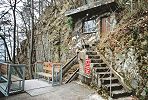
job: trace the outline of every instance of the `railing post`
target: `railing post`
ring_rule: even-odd
[[[1,70],[1,63],[0,66],[0,82],[1,80],[1,75],[2,77]]]
[[[111,80],[112,76],[111,69],[110,72],[110,97],[112,95],[111,90],[112,92],[111,88],[111,84],[112,84]]]
[[[25,65],[23,68],[23,77],[22,86],[22,90],[24,90],[25,82]]]
[[[7,95],[9,95],[11,84],[11,74],[12,68],[10,64],[6,66],[8,67],[7,74],[8,75],[7,78],[8,78],[7,85]]]
[[[62,64],[58,63],[60,64],[56,63],[58,64],[54,63],[56,64],[52,64],[52,86],[59,85],[63,84],[62,83]]]
[[[59,73],[60,71],[60,86],[62,83],[62,63],[61,66]]]
[[[112,73],[110,69],[110,96],[112,96],[112,89],[111,91],[112,79],[111,81],[112,77]],[[113,60],[112,62],[113,59],[113,55],[111,51],[111,69],[113,66]]]
[[[54,64],[52,64],[52,86],[54,86]]]

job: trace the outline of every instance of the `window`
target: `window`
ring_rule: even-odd
[[[96,32],[96,21],[94,20],[90,20],[85,22],[84,23],[83,32],[86,33]]]

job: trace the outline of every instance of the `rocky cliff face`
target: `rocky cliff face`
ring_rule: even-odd
[[[40,20],[37,25],[36,27],[35,36],[35,42],[36,56],[36,60],[39,61],[44,61],[61,62],[65,62],[69,59],[75,55],[75,52],[71,50],[70,49],[69,47],[71,43],[71,30],[68,25],[67,22],[68,18],[66,17],[65,16],[65,11],[70,8],[71,4],[70,6],[69,2],[65,1],[62,5],[54,6],[47,7],[44,13],[40,18]]]
[[[102,38],[100,38],[100,42],[98,45],[98,51],[102,53],[110,63],[112,62],[115,70],[117,70],[124,78],[125,76],[125,80],[130,87],[134,88],[139,95],[146,95],[145,91],[148,87],[148,33],[148,11],[146,10],[141,10],[133,14],[128,17],[122,19],[117,26],[117,27],[114,32],[112,32],[108,34]],[[71,22],[70,23],[68,18],[64,15],[65,11],[77,5],[70,4],[69,0],[64,0],[66,1],[62,1],[62,4],[57,6],[51,6],[47,7],[44,13],[40,18],[39,21],[36,26],[35,35],[35,43],[36,61],[44,61],[61,62],[65,63],[65,62],[76,54],[76,49],[74,46],[77,44],[76,37],[72,34],[72,30],[68,27]],[[78,0],[73,0],[76,1],[80,1]],[[146,0],[144,1],[147,2]],[[79,27],[78,25],[77,28]]]
[[[34,52],[33,56],[34,56],[33,60],[34,64],[36,61],[43,61],[62,62],[63,64],[76,55],[76,49],[77,48],[73,49],[73,45],[77,42],[74,40],[72,40],[72,29],[71,23],[74,23],[67,17],[65,17],[65,11],[76,7],[79,6],[80,6],[81,2],[78,0],[63,0],[65,1],[60,0],[56,0],[56,5],[53,4],[53,5],[46,7],[45,11],[44,12],[40,17],[38,20],[40,20],[36,23],[35,27],[34,44]],[[17,56],[18,63],[26,64],[27,65],[26,70],[26,77],[28,80],[29,76],[29,66],[28,68],[29,60],[29,44],[28,40],[24,40],[21,44],[21,48],[17,49],[19,50],[19,52]],[[32,66],[33,68],[34,70],[34,66]]]
[[[110,33],[100,40],[98,47],[99,52],[101,52],[111,64],[112,61],[114,69],[118,71],[125,79],[126,83],[130,86],[135,89],[137,94],[140,95],[146,95],[146,92],[148,88],[148,43],[148,11],[146,10],[142,10],[138,11],[128,17],[122,19],[119,23],[117,27],[114,32]]]

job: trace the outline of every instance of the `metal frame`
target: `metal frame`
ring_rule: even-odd
[[[62,71],[63,67],[61,63],[52,63],[52,77],[48,77],[47,77],[43,75],[38,75],[37,72],[43,72],[44,74],[43,70],[43,66],[42,65],[44,62],[39,62],[37,63],[36,61],[35,66],[35,78],[37,79],[41,79],[39,78],[44,77],[48,78],[48,83],[51,83],[53,87],[54,86],[61,85],[62,83],[62,77],[63,69]],[[41,64],[42,69],[42,71],[39,71],[39,68],[37,64]],[[50,79],[52,78],[52,82]]]
[[[0,59],[1,60],[5,60],[5,52],[3,42],[0,38],[0,58],[4,58],[2,59]]]
[[[27,65],[21,64],[13,64],[1,63],[0,61],[0,67],[1,69],[1,65],[5,65],[7,68],[7,77],[6,77],[0,73],[0,81],[3,81],[1,82],[0,83],[0,90],[5,96],[9,96],[11,94],[19,92],[24,91],[25,79],[25,66]],[[14,81],[16,82],[12,81],[12,77],[14,74],[13,75],[14,71],[13,69],[15,68],[19,69],[19,74],[18,76],[19,80]],[[22,76],[19,76],[20,75]],[[15,86],[17,87],[14,87]]]
[[[56,64],[56,63],[52,65],[52,86],[55,86],[63,84],[62,83],[62,65],[60,64]],[[60,70],[58,70],[57,65],[60,66]]]

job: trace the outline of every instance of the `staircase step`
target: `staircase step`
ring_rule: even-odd
[[[86,55],[97,55],[97,52],[93,51],[88,51],[87,50]]]
[[[91,63],[103,63],[103,60],[99,59],[91,59]]]
[[[96,44],[92,44],[92,46],[96,46]]]
[[[112,91],[112,98],[117,99],[118,98],[130,96],[133,94],[131,93],[130,93],[122,89],[123,90],[120,90]]]
[[[96,72],[105,72],[109,70],[109,68],[105,67],[92,67],[94,68]]]
[[[112,100],[138,100],[138,98],[134,96],[130,95],[131,96],[122,97],[115,99],[115,98]]]
[[[82,46],[85,48],[89,48],[91,46],[88,44],[83,44]]]
[[[103,63],[92,63],[93,65],[93,67],[106,67],[107,65]]]
[[[110,72],[97,72],[97,75],[98,73],[100,77],[98,78],[107,78],[108,77],[109,79],[110,75]],[[112,77],[114,77],[114,75],[115,74],[111,73]]]
[[[110,79],[110,77],[106,78],[101,78],[102,82],[103,85],[110,84],[110,82],[111,81],[111,83],[118,83],[120,81],[116,78],[114,77],[113,76],[110,81]]]
[[[100,59],[100,56],[96,55],[88,55],[88,58],[93,59]]]
[[[112,84],[103,85],[108,89],[106,90],[110,91],[110,87],[111,87],[111,91],[120,90],[124,89],[123,88],[123,86],[121,84],[117,83],[110,83]]]

